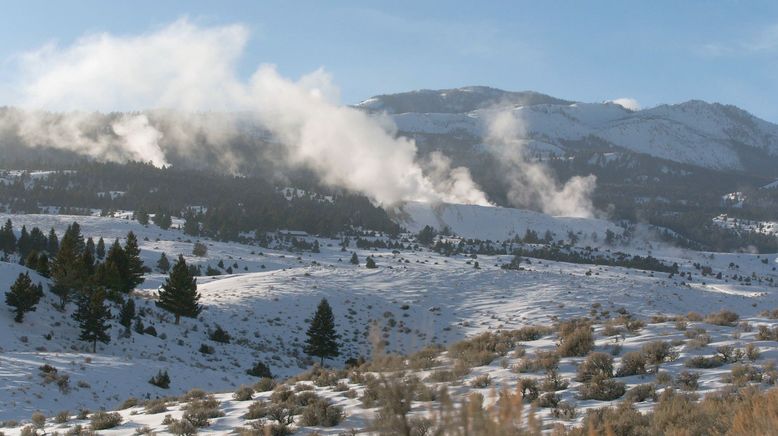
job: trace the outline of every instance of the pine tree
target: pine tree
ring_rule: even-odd
[[[47,250],[48,250],[50,256],[55,256],[59,250],[59,241],[58,237],[54,228],[51,228],[48,237],[48,246]]]
[[[27,273],[20,273],[13,285],[10,287],[10,291],[5,294],[6,298],[6,304],[14,308],[15,315],[14,320],[18,323],[23,322],[24,313],[36,310],[35,306],[37,305],[42,295],[42,289],[32,284],[32,281]]]
[[[15,235],[13,231],[13,225],[10,219],[8,219],[5,224],[0,231],[0,250],[4,251],[7,255],[13,253],[16,249],[16,239]]]
[[[320,253],[320,246],[318,242],[318,240],[315,240],[313,244],[312,250],[312,253]]]
[[[21,230],[20,236],[17,241],[18,250],[22,259],[23,259],[30,253],[32,246],[32,242],[29,234],[24,224]]]
[[[304,352],[311,356],[315,356],[320,358],[322,367],[325,358],[330,358],[339,356],[339,346],[337,342],[338,336],[335,330],[334,316],[331,308],[326,298],[323,298],[319,304],[307,333],[308,338],[305,343]]]
[[[202,308],[198,303],[200,295],[197,291],[196,279],[191,274],[183,256],[181,254],[161,289],[159,293],[159,300],[157,306],[174,314],[175,316],[175,324],[179,324],[180,318],[182,316],[194,318],[201,312]]]
[[[157,263],[157,267],[160,272],[163,273],[167,273],[170,269],[170,264],[168,259],[165,253],[163,252],[160,257],[160,258]]]
[[[49,258],[45,252],[39,254],[37,261],[37,266],[36,270],[41,276],[46,277],[50,277],[50,273]]]
[[[357,255],[356,252],[353,252],[352,255],[350,262],[355,265],[359,265],[359,260]]]
[[[105,243],[102,237],[100,237],[96,246],[95,254],[96,254],[97,259],[101,260],[105,258],[106,251],[105,250]]]
[[[66,231],[61,241],[58,252],[51,265],[51,273],[54,285],[52,291],[60,297],[60,307],[64,308],[72,292],[82,289],[85,283],[86,276],[83,268],[82,257],[85,250],[85,245],[80,230],[80,226],[74,222]]]
[[[136,314],[134,301],[132,298],[128,298],[122,306],[119,317],[119,323],[128,329],[131,327],[132,321]]]
[[[137,211],[135,215],[137,220],[140,224],[145,226],[148,225],[149,221],[149,214],[142,208]]]
[[[96,247],[92,237],[89,237],[86,241],[85,249],[89,252],[91,257],[95,260],[96,254]]]
[[[369,256],[366,261],[366,268],[372,269],[377,268],[377,266],[372,256]]]
[[[110,317],[110,311],[108,307],[105,303],[105,292],[102,288],[86,289],[81,295],[79,299],[77,311],[73,315],[73,319],[77,321],[81,330],[79,339],[83,341],[91,342],[93,346],[93,353],[96,352],[96,345],[98,341],[107,344],[110,340],[110,336],[107,332],[111,327],[107,322]]]
[[[128,271],[126,255],[124,250],[117,239],[112,245],[107,255],[104,263],[102,263],[96,272],[96,282],[100,285],[115,292],[128,293]]]
[[[130,292],[144,281],[143,274],[144,274],[143,263],[140,257],[140,250],[138,245],[138,241],[134,233],[131,230],[127,235],[124,251],[126,262],[126,272],[127,292]]]

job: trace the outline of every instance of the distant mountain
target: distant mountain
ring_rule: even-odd
[[[468,145],[477,147],[486,140],[488,120],[497,107],[509,110],[524,127],[524,137],[531,148],[559,155],[580,150],[601,150],[605,147],[618,151],[635,153],[710,169],[741,171],[775,176],[778,169],[778,125],[762,120],[735,106],[694,100],[679,104],[663,105],[644,110],[632,111],[614,103],[587,103],[573,102],[530,91],[511,92],[485,87],[467,87],[455,89],[418,91],[372,97],[355,106],[370,112],[386,112],[393,118],[402,134],[416,138],[421,144],[434,143],[436,147],[445,148],[447,142],[457,147]]]
[[[402,93],[377,96],[366,100],[355,106],[370,111],[380,111],[392,114],[398,114],[411,112],[422,113],[464,113],[500,104],[528,106],[543,104],[552,104],[567,105],[573,102],[555,98],[547,95],[531,91],[513,92],[482,86],[471,86],[462,88],[438,90],[421,90]]]

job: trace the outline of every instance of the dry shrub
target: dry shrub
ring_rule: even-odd
[[[585,400],[589,399],[603,401],[611,401],[621,397],[625,394],[626,390],[625,384],[609,378],[599,376],[592,379],[579,387],[579,395],[581,399]]]
[[[693,322],[699,322],[703,320],[703,316],[700,314],[696,312],[690,311],[686,316],[687,320]]]
[[[665,341],[652,341],[642,346],[641,351],[645,357],[647,364],[657,366],[668,360],[673,360],[677,355],[672,351],[672,347],[670,343]]]
[[[596,377],[600,377],[611,378],[613,375],[613,357],[606,353],[598,352],[594,352],[589,354],[585,360],[578,367],[576,380],[580,382],[588,382]]]
[[[617,372],[617,377],[623,377],[644,374],[646,373],[646,359],[643,353],[634,351],[632,352],[625,353],[621,360],[621,364]]]
[[[642,402],[650,399],[656,402],[656,393],[655,386],[649,383],[647,384],[641,384],[633,387],[628,390],[625,395],[625,400],[634,403]]]
[[[700,369],[705,369],[716,368],[722,366],[726,363],[725,359],[719,356],[694,356],[687,359],[684,363],[686,367]]]
[[[211,394],[201,399],[195,399],[191,401],[183,407],[184,412],[182,418],[184,420],[188,421],[196,427],[205,427],[209,425],[209,419],[224,416],[224,414],[219,408],[219,401],[214,398]]]
[[[471,381],[471,386],[475,388],[484,388],[488,387],[491,383],[491,380],[489,374],[486,374],[478,376]]]
[[[271,391],[277,386],[277,382],[271,378],[264,377],[257,382],[253,385],[253,389],[257,392],[266,392]]]
[[[590,325],[587,323],[576,326],[570,330],[570,325],[562,324],[566,327],[560,328],[560,340],[558,346],[558,352],[563,357],[582,357],[589,353],[594,348],[594,336]]]
[[[531,402],[537,399],[539,395],[539,389],[537,379],[531,378],[519,378],[516,389],[518,394],[520,394],[520,398],[529,402]]]
[[[193,435],[197,433],[197,427],[189,421],[185,419],[178,420],[172,419],[167,424],[167,429],[171,434],[179,436],[188,436]]]
[[[268,404],[264,401],[258,400],[249,405],[247,413],[242,417],[247,420],[260,419],[266,417],[268,414]]]
[[[696,372],[688,371],[683,371],[677,375],[675,381],[676,386],[684,390],[693,391],[697,389],[699,385],[699,380],[700,374]]]
[[[245,385],[241,385],[233,394],[233,398],[237,401],[247,401],[251,400],[254,393],[254,390],[250,387]]]
[[[161,413],[167,411],[167,401],[164,399],[154,399],[148,400],[144,403],[144,410],[146,414],[156,414]]]
[[[432,345],[434,346],[429,346],[411,355],[408,359],[408,366],[414,370],[427,370],[435,367],[438,363],[437,358],[444,349],[438,345]]]
[[[773,341],[778,340],[778,326],[771,328],[765,325],[759,325],[757,328],[757,332],[756,336],[757,340],[761,340],[764,341],[769,340]]]
[[[739,315],[737,313],[727,310],[722,309],[722,310],[716,313],[711,313],[705,317],[705,322],[711,324],[723,326],[734,327],[739,319]]]
[[[103,430],[113,428],[119,425],[123,420],[120,414],[115,412],[111,413],[104,412],[100,411],[93,414],[90,418],[90,426],[92,430]]]
[[[654,434],[649,431],[650,422],[650,418],[636,410],[632,404],[628,402],[622,402],[615,408],[608,407],[588,410],[581,426],[573,428],[565,433],[569,436],[612,435],[649,436]]]
[[[300,420],[301,424],[305,426],[313,426],[332,427],[338,425],[342,420],[344,416],[343,410],[340,407],[332,405],[327,399],[318,398],[305,406],[302,412]]]
[[[744,386],[750,382],[761,382],[763,377],[762,372],[757,368],[751,365],[745,364],[737,364],[732,367],[730,374],[724,376],[722,380],[726,383],[731,383],[736,386],[740,387]]]

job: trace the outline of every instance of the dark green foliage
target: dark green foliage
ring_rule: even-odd
[[[107,322],[111,316],[109,308],[105,304],[105,291],[101,288],[95,288],[83,291],[80,296],[77,310],[73,315],[73,319],[78,322],[81,331],[79,339],[83,341],[92,342],[93,348],[93,352],[96,352],[96,342],[108,343],[111,336],[107,333],[111,326]]]
[[[365,266],[369,269],[373,269],[377,268],[377,266],[372,256],[371,256],[367,258]]]
[[[199,351],[202,354],[211,354],[215,353],[215,348],[206,344],[201,344]]]
[[[40,287],[33,285],[28,273],[20,274],[10,288],[9,292],[6,292],[6,304],[14,308],[15,315],[14,320],[18,323],[22,322],[25,313],[37,310],[35,307],[37,305],[42,295],[42,290]]]
[[[170,264],[168,259],[165,253],[163,252],[160,257],[160,258],[157,263],[157,269],[162,273],[168,273],[170,269]]]
[[[91,256],[94,259],[96,255],[96,247],[92,237],[89,237],[86,241],[85,249]]]
[[[149,221],[149,216],[148,212],[144,209],[140,208],[142,209],[138,209],[135,213],[135,217],[139,224],[144,225],[144,226],[148,225]]]
[[[22,226],[20,236],[17,241],[17,245],[20,256],[24,258],[29,254],[32,248],[32,242],[29,234],[26,228],[26,226]]]
[[[322,366],[325,358],[331,358],[339,356],[339,346],[337,342],[338,336],[335,330],[334,316],[331,308],[326,298],[323,298],[318,305],[316,312],[307,333],[306,346],[305,344],[304,351],[307,355],[320,357]]]
[[[47,249],[51,257],[55,256],[59,250],[59,240],[55,230],[51,228],[48,236],[48,240]]]
[[[126,275],[127,290],[131,291],[144,281],[143,276],[143,263],[140,257],[140,250],[138,244],[137,238],[131,230],[127,235],[127,237],[124,249],[127,265],[127,277]]]
[[[119,323],[126,328],[129,329],[132,323],[133,318],[135,318],[136,313],[134,300],[130,296],[122,306],[119,317]]]
[[[209,339],[210,339],[216,342],[223,343],[230,343],[231,338],[228,332],[221,327],[222,326],[217,325],[215,330],[209,333]]]
[[[248,375],[249,375],[265,379],[272,379],[272,375],[270,369],[267,365],[260,361],[257,361],[253,367],[246,371]]]
[[[165,230],[169,229],[172,223],[172,217],[167,213],[162,211],[158,211],[153,218],[153,222],[162,229]]]
[[[53,292],[60,297],[60,307],[64,308],[72,293],[82,289],[85,285],[87,278],[87,273],[83,267],[83,254],[85,250],[85,243],[80,231],[80,226],[74,222],[67,229],[59,245],[59,249],[56,256],[51,263],[51,275],[53,282]]]
[[[97,259],[101,260],[105,258],[106,253],[105,249],[105,245],[104,238],[100,237],[96,246],[95,254],[96,254]]]
[[[0,231],[0,249],[7,254],[15,252],[16,248],[16,237],[13,231],[13,225],[10,219],[8,219]]]
[[[164,389],[168,389],[170,384],[170,378],[167,372],[161,370],[149,380],[149,383],[156,386]]]
[[[428,225],[424,225],[426,226],[417,234],[417,240],[420,244],[424,245],[428,245],[432,244],[437,233],[433,228]]]
[[[190,317],[195,317],[201,312],[202,308],[198,302],[201,295],[197,292],[196,280],[190,273],[184,258],[181,254],[159,293],[159,299],[156,306],[175,314],[175,323],[178,324],[181,316]]]
[[[359,265],[359,260],[357,255],[356,252],[353,252],[351,258],[350,263],[354,265]]]

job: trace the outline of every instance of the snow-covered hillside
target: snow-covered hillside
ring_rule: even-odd
[[[734,106],[705,102],[697,100],[634,111],[612,102],[598,103],[577,103],[554,99],[547,96],[535,98],[509,97],[513,94],[488,88],[469,87],[456,90],[426,91],[373,97],[356,106],[372,112],[386,111],[392,117],[402,134],[415,135],[449,135],[453,138],[469,136],[477,143],[486,139],[487,126],[495,110],[509,110],[524,128],[524,138],[538,140],[563,148],[567,147],[566,142],[573,141],[585,145],[595,139],[619,148],[668,160],[715,169],[747,169],[748,162],[742,160],[743,149],[778,157],[778,125],[760,119]],[[458,103],[463,100],[474,103]]]
[[[343,346],[335,365],[340,366],[345,358],[370,355],[370,327],[380,331],[389,351],[409,353],[434,343],[447,344],[486,330],[544,324],[587,314],[594,302],[614,312],[621,307],[642,318],[659,313],[684,314],[692,310],[705,313],[727,308],[749,319],[777,307],[775,256],[740,254],[709,254],[657,248],[652,254],[667,262],[678,262],[681,275],[673,277],[648,271],[530,259],[521,272],[499,268],[511,260],[511,255],[479,256],[477,269],[471,256],[442,256],[429,251],[340,249],[340,240],[320,239],[321,253],[299,252],[207,240],[208,254],[204,257],[191,256],[194,240],[177,230],[164,230],[125,219],[75,216],[3,214],[0,220],[12,219],[16,226],[55,228],[61,235],[67,224],[78,220],[86,237],[122,238],[130,229],[139,236],[144,263],[153,268],[162,251],[171,257],[183,254],[193,263],[215,267],[221,259],[234,273],[197,278],[205,309],[198,319],[184,318],[179,326],[153,304],[154,293],[165,277],[158,273],[149,273],[134,297],[144,312],[144,323],[155,328],[157,336],[134,333],[125,338],[114,321],[109,344],[99,345],[97,354],[90,353],[71,317],[72,303],[64,313],[54,309],[55,298],[48,290],[37,311],[27,314],[23,324],[14,323],[11,311],[1,307],[0,369],[2,373],[0,419],[26,419],[37,409],[50,416],[61,410],[113,408],[128,397],[145,398],[180,394],[195,387],[213,391],[229,391],[256,380],[244,371],[258,361],[266,362],[276,376],[292,376],[313,364],[302,351],[307,322],[322,296],[331,301]],[[455,231],[495,239],[507,229],[520,232],[519,225],[546,226],[555,232],[601,232],[610,225],[596,220],[555,219],[488,207],[494,227],[484,224],[480,233],[472,220],[484,211],[451,208],[443,214]],[[38,368],[48,363],[70,378],[66,390],[44,380]],[[24,267],[0,261],[0,289],[5,290]],[[159,370],[168,370],[172,379],[170,390],[157,389],[146,381]],[[233,337],[229,345],[212,342],[207,333],[219,324]],[[367,256],[374,256],[378,269],[349,264],[350,251],[356,252],[363,265]],[[713,274],[722,273],[721,278],[701,275],[697,265],[710,266]],[[199,349],[204,343],[215,348],[215,354],[203,354]],[[414,216],[431,218],[435,214],[429,209]],[[34,283],[47,281],[32,273]]]

